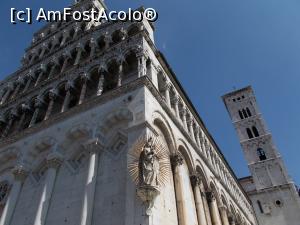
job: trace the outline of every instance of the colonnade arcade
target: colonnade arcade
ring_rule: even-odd
[[[66,79],[55,85],[56,86],[49,87],[41,93],[22,103],[9,109],[3,113],[0,119],[0,131],[1,137],[5,137],[23,130],[45,120],[59,113],[62,113],[76,106],[81,104],[89,99],[106,93],[116,88],[129,81],[138,77],[138,68],[139,66],[137,52],[134,50],[129,50],[121,57],[112,58],[105,62],[97,62],[90,65],[85,71],[77,72],[79,74],[71,79]]]
[[[207,177],[199,165],[196,166],[196,169],[190,169],[191,163],[187,163],[186,157],[180,153],[187,150],[180,146],[177,154],[171,157],[173,172],[177,204],[177,209],[179,225],[187,225],[191,224],[200,225],[247,225],[252,223],[246,222],[246,219],[241,216],[241,211],[232,205],[218,189],[213,180],[209,181]],[[185,177],[189,176],[190,180],[190,188],[186,187]],[[193,200],[190,202],[189,194]],[[194,212],[190,212],[194,210]]]

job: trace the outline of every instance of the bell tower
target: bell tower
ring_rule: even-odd
[[[223,100],[239,138],[252,177],[245,179],[241,179],[241,183],[250,196],[256,210],[257,216],[261,224],[271,224],[290,225],[298,223],[289,220],[291,209],[295,212],[299,211],[299,200],[296,189],[294,184],[288,175],[287,170],[281,157],[272,139],[272,135],[268,129],[257,104],[253,89],[249,86],[248,87],[229,93],[223,96]],[[282,217],[278,221],[273,218]],[[296,213],[293,217],[299,217]]]

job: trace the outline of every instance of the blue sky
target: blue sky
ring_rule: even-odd
[[[120,9],[137,8],[142,5],[155,8],[159,13],[159,18],[156,24],[156,44],[166,57],[199,113],[237,175],[241,177],[249,174],[238,140],[220,96],[236,88],[252,85],[255,91],[260,108],[273,135],[275,142],[285,161],[290,175],[300,185],[299,163],[299,150],[300,106],[299,102],[300,96],[300,16],[299,12],[300,4],[299,0],[253,0],[249,1],[237,0],[163,0],[133,0],[111,1],[107,0],[106,4],[111,9]],[[1,34],[0,39],[0,78],[2,79],[17,69],[25,48],[29,45],[33,34],[42,24],[36,22],[32,25],[20,24],[14,25],[10,24],[10,8],[23,9],[27,7],[34,9],[42,7],[50,10],[58,10],[70,4],[71,0],[12,0],[0,2],[0,7]]]

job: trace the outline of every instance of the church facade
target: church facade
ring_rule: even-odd
[[[49,23],[35,34],[31,45],[26,51],[21,68],[1,82],[0,125],[0,225],[166,225],[256,225],[257,221],[250,200],[210,134],[161,53],[156,48],[154,42],[154,26],[146,20],[139,22],[107,22],[99,24],[70,21]],[[105,7],[101,0],[93,1],[86,0],[78,2],[71,7],[75,10],[87,10]]]
[[[266,225],[300,225],[300,200],[296,186],[289,176],[281,156],[274,143],[270,132],[267,128],[264,120],[260,111],[252,88],[249,86],[247,87],[224,95],[223,99],[239,138],[251,175],[250,177],[241,178],[240,182],[244,188],[252,202],[259,224]]]

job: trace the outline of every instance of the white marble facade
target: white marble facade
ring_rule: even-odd
[[[146,21],[135,23],[105,23],[96,26],[92,24],[81,24],[71,21],[60,24],[54,23],[46,26],[34,35],[33,43],[27,50],[23,60],[23,67],[1,83],[0,128],[1,133],[0,150],[0,202],[1,216],[0,225],[123,225],[253,225],[257,224],[251,204],[230,167],[203,123],[188,100],[166,62],[154,45],[153,32],[153,25]],[[153,203],[151,213],[147,213],[145,203],[137,194],[138,187],[130,175],[128,167],[128,158],[133,145],[140,137],[150,135],[159,139],[167,149],[166,167],[171,168],[163,186],[159,186],[159,193]],[[101,7],[98,1],[82,1],[72,7]]]

